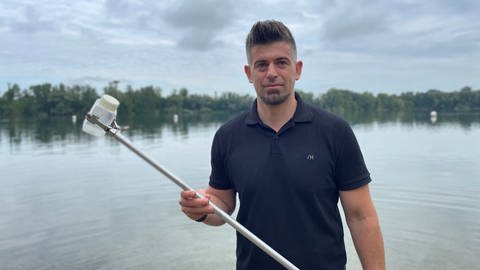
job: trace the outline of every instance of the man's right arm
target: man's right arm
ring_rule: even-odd
[[[184,212],[186,216],[193,220],[199,219],[206,214],[207,218],[202,222],[209,225],[216,226],[222,225],[226,222],[215,214],[213,208],[208,204],[209,200],[231,216],[236,206],[236,195],[235,190],[231,189],[223,190],[214,188],[209,186],[207,189],[197,191],[205,195],[203,199],[196,197],[195,191],[181,191],[179,204],[180,203],[182,212]]]

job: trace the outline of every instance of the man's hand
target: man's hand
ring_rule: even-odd
[[[205,193],[205,190],[199,190],[198,192],[205,196],[205,198],[200,198],[196,196],[196,191],[180,191],[180,199],[179,203],[181,207],[182,212],[188,217],[193,220],[197,220],[208,214],[213,214],[214,212],[213,208],[209,205],[209,201],[211,196]]]
[[[205,189],[198,190],[199,193],[205,196],[205,198],[197,198],[195,191],[181,191],[179,204],[180,204],[182,212],[188,217],[193,220],[201,219],[205,214],[208,217],[202,221],[206,224],[216,226],[222,225],[226,222],[214,213],[213,207],[209,205],[209,200],[228,214],[231,215],[235,209],[236,202],[235,199],[235,191],[231,189],[222,190],[209,187]]]

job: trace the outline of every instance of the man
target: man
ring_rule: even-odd
[[[211,225],[221,225],[225,222],[216,215],[208,204],[208,199],[230,214],[235,210],[237,192],[241,203],[237,220],[300,269],[345,269],[346,259],[341,218],[337,204],[340,199],[354,243],[364,269],[385,269],[383,242],[377,215],[370,196],[368,184],[371,180],[353,132],[346,122],[330,113],[306,105],[294,91],[294,84],[300,77],[303,65],[302,61],[297,61],[295,41],[287,27],[278,21],[263,21],[255,23],[247,37],[246,46],[248,64],[244,69],[249,80],[254,86],[257,97],[250,112],[241,115],[223,125],[216,133],[212,147],[212,169],[208,189],[200,191],[206,195],[205,199],[196,198],[194,191],[182,191],[180,201],[182,211],[191,219]],[[281,265],[237,232],[237,269],[284,269]]]

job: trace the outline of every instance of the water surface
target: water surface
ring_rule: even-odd
[[[235,269],[235,231],[228,226],[212,227],[192,222],[181,214],[178,205],[178,188],[123,146],[108,136],[96,139],[80,132],[80,123],[73,124],[70,119],[0,122],[0,238],[0,269]],[[478,269],[480,249],[480,119],[478,115],[458,116],[440,116],[434,124],[428,118],[416,117],[377,119],[349,119],[357,136],[373,179],[371,189],[380,218],[385,241],[388,269]],[[210,168],[209,157],[211,141],[221,121],[187,121],[182,118],[178,124],[152,119],[148,121],[135,120],[130,130],[124,134],[137,146],[195,188],[206,186]],[[347,232],[346,238],[349,260],[347,269],[361,269]]]

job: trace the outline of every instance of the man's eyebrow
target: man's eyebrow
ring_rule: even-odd
[[[278,57],[280,58],[276,58],[275,61],[285,60],[289,62],[291,61],[290,58],[286,57]]]
[[[277,58],[276,58],[272,61],[279,61],[283,60],[286,61],[291,62],[290,58],[286,57],[279,57]],[[258,60],[253,63],[254,65],[258,63],[263,63],[269,61],[265,59],[260,59]]]
[[[253,63],[255,65],[260,63],[264,63],[268,61],[264,59],[261,59],[256,61]]]

